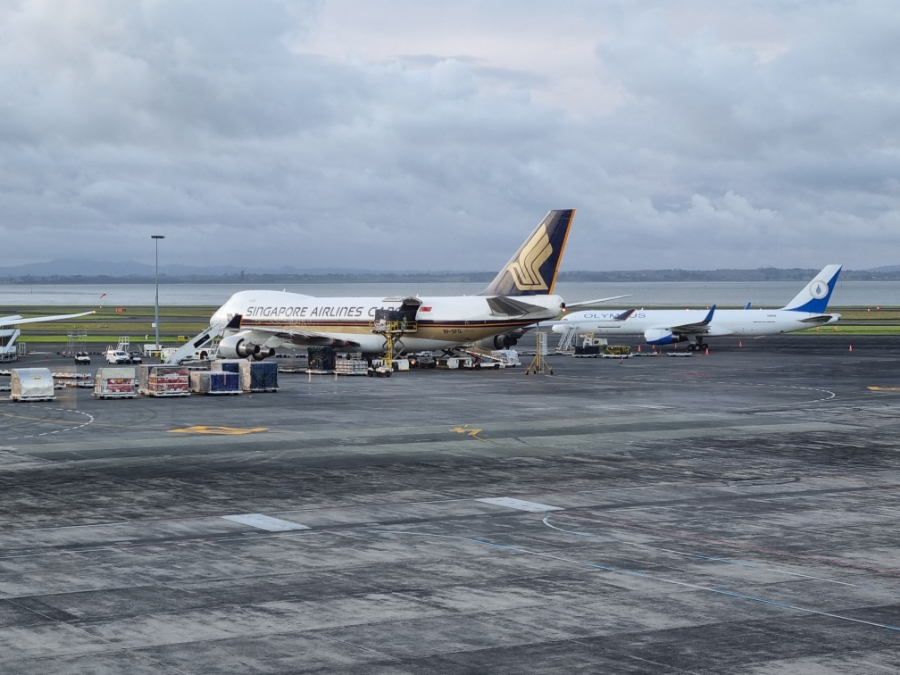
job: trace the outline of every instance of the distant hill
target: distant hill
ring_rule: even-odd
[[[129,261],[114,262],[79,259],[59,259],[47,262],[23,264],[18,266],[0,267],[0,278],[43,277],[103,277],[151,277],[155,275],[154,265]],[[174,277],[199,275],[204,276],[238,275],[242,272],[256,274],[333,274],[366,272],[366,270],[344,269],[330,269],[326,268],[303,270],[291,267],[273,268],[242,268],[231,265],[213,266],[174,265],[160,265],[159,274]]]
[[[459,282],[488,283],[497,273],[488,271],[464,272],[454,271],[412,272],[390,272],[354,269],[319,269],[301,270],[293,267],[269,268],[240,268],[228,265],[216,266],[160,265],[160,280],[165,283],[230,283],[234,284],[325,283],[399,283]],[[44,263],[34,263],[11,267],[0,267],[0,283],[58,284],[63,283],[101,284],[106,283],[149,283],[154,281],[154,266],[133,261],[109,262],[73,259],[62,259]],[[594,271],[565,271],[560,273],[559,281],[574,282],[711,282],[808,281],[820,270],[799,268],[783,269],[766,267],[754,269]],[[844,270],[840,279],[846,281],[873,280],[900,280],[900,265],[864,270]]]

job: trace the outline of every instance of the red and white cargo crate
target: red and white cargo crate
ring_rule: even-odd
[[[120,398],[135,398],[137,394],[137,381],[135,367],[104,367],[98,369],[95,377],[93,393],[94,397],[103,399]]]
[[[189,369],[180,366],[160,365],[148,365],[139,366],[139,394],[157,397],[190,396]]]

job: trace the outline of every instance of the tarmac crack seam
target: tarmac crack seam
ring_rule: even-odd
[[[801,612],[811,615],[837,619],[848,622],[899,632],[900,627],[813,609],[757,596],[752,596],[741,592],[715,588],[643,573],[632,570],[593,563],[551,554],[459,535],[446,535],[409,531],[383,530],[361,530],[377,534],[403,535],[455,539],[471,542],[477,544],[555,560],[595,569],[706,592]]]
[[[114,643],[110,640],[100,635],[96,635],[83,628],[61,619],[54,618],[48,614],[18,602],[10,598],[6,602],[64,627],[74,632],[79,633],[87,637],[92,641],[96,641],[109,647],[114,647]],[[115,651],[124,651],[146,661],[156,667],[161,667],[164,669],[169,669],[179,675],[190,675],[186,672],[149,656],[141,651],[144,648],[123,648]]]
[[[629,546],[682,556],[754,569],[758,569],[801,578],[839,585],[896,596],[900,593],[889,589],[852,583],[829,578],[795,572],[775,567],[760,565],[745,561],[706,555],[688,551],[679,551],[621,539],[611,536],[568,530],[554,525],[549,522],[551,515],[543,518],[543,523],[550,528],[568,534],[595,539],[601,541],[612,542]]]
[[[817,562],[855,569],[860,569],[893,576],[900,576],[900,570],[860,564],[833,558],[798,553],[726,540],[710,538],[671,530],[627,523],[611,520],[605,520],[594,517],[580,516],[568,512],[564,517],[596,523],[613,527],[646,531],[665,536],[699,541],[759,552]]]
[[[631,380],[615,380],[613,384],[647,384],[651,385],[660,383],[675,384],[721,384],[731,386],[768,387],[817,392],[827,394],[825,397],[801,403],[811,403],[828,401],[836,398],[836,392],[817,387],[807,387],[796,385],[785,385],[742,382],[727,382],[711,380],[683,380],[671,378],[654,378],[648,375],[637,375]],[[552,375],[548,376],[557,379],[596,380],[601,378],[582,375]],[[604,380],[603,384],[609,384],[610,380]],[[784,406],[797,404],[781,404]]]

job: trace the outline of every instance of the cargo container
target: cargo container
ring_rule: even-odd
[[[190,373],[190,389],[192,393],[199,393],[213,395],[235,395],[241,393],[240,380],[240,373],[224,371],[194,371]]]
[[[313,346],[308,348],[308,368],[307,372],[318,374],[335,373],[336,363],[336,353],[334,347],[324,346]]]
[[[247,392],[273,392],[278,390],[278,364],[274,361],[255,362],[242,359],[229,359],[212,362],[211,371],[218,371],[238,373],[240,377],[240,388]]]
[[[263,361],[261,362],[250,362],[250,384],[249,391],[254,392],[274,392],[278,390],[278,364],[274,361]]]
[[[109,399],[114,398],[135,398],[137,394],[136,368],[130,367],[102,367],[97,370],[94,381],[93,396],[97,398]]]
[[[55,396],[53,376],[49,369],[43,368],[19,368],[11,370],[10,398],[14,401],[50,401],[55,400]]]
[[[183,396],[190,396],[189,377],[189,371],[185,368],[179,366],[161,365],[148,365],[139,366],[139,393],[143,395],[158,397]]]

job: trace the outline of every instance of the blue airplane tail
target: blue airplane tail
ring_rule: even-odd
[[[820,313],[825,312],[842,268],[842,265],[828,265],[789,303],[781,309],[801,312]]]

